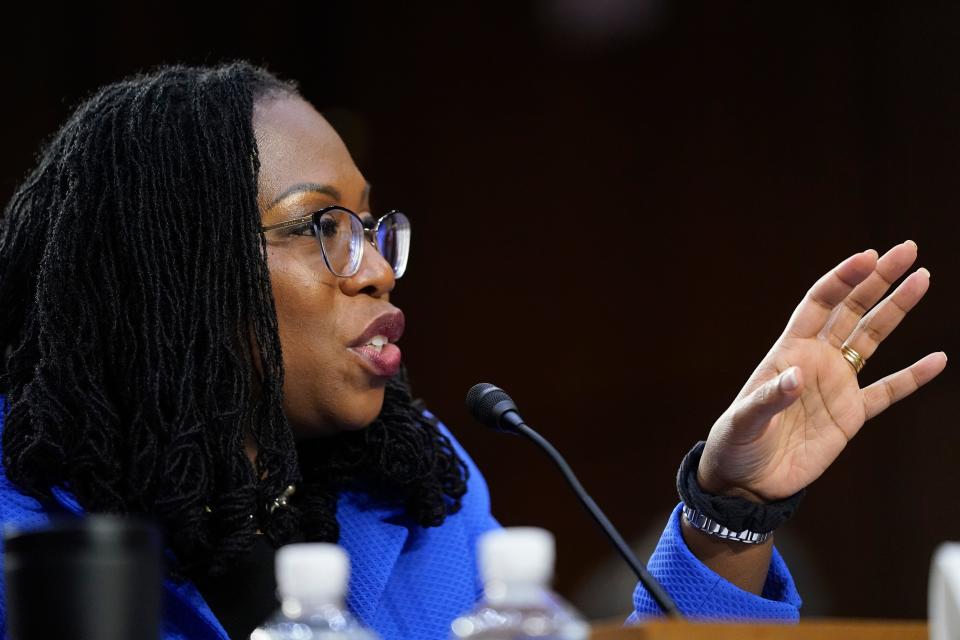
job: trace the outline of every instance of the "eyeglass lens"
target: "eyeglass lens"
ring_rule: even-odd
[[[357,272],[362,256],[363,226],[360,220],[349,212],[344,210],[335,209],[323,213],[315,223],[315,233],[322,246],[323,252],[328,268],[335,274],[339,276],[350,276]]]
[[[325,212],[315,221],[316,235],[321,243],[325,260],[331,271],[338,276],[350,277],[358,271],[361,262],[365,236],[363,225],[359,218],[347,210],[334,209]],[[391,266],[397,278],[401,277],[406,269],[408,258],[410,235],[410,221],[403,213],[394,211],[381,220],[376,232],[377,247],[384,258]]]

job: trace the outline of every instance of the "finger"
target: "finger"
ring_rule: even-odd
[[[865,360],[871,357],[881,342],[889,336],[911,310],[922,298],[930,287],[930,274],[927,269],[922,268],[912,274],[887,298],[873,309],[862,319],[848,339],[846,344],[860,354]]]
[[[875,270],[848,295],[834,310],[823,332],[830,343],[839,348],[848,338],[864,315],[877,304],[893,284],[903,276],[915,261],[917,256],[917,245],[911,239],[890,249],[878,260]]]
[[[936,352],[928,355],[909,367],[888,376],[870,385],[863,390],[864,406],[867,420],[872,418],[885,410],[894,403],[908,396],[942,372],[947,362],[947,355],[943,352]]]
[[[871,249],[849,257],[828,273],[819,279],[807,293],[792,315],[787,327],[787,332],[795,337],[810,338],[819,334],[829,319],[835,307],[849,295],[853,289],[863,281],[874,271],[878,259],[876,250]]]
[[[791,367],[762,385],[742,400],[733,417],[733,426],[738,440],[750,440],[759,435],[772,418],[788,407],[800,397],[803,383],[800,367]]]

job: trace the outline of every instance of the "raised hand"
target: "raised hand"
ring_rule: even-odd
[[[916,261],[917,245],[909,240],[879,257],[875,250],[854,254],[825,275],[810,289],[790,319],[785,330],[755,370],[731,406],[712,427],[699,465],[698,478],[703,488],[710,493],[741,495],[766,502],[787,497],[813,482],[829,467],[866,421],[936,377],[947,366],[944,352],[931,353],[912,365],[861,389],[853,366],[842,356],[841,347],[847,345],[867,361],[924,295],[930,284],[930,273],[924,268],[913,272],[885,299],[886,292]]]

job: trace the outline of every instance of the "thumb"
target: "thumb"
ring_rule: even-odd
[[[795,402],[801,395],[803,384],[802,374],[799,367],[794,366],[789,368],[776,377],[763,384],[742,400],[742,405],[736,414],[736,418],[732,426],[739,437],[752,438],[758,436],[772,418]]]

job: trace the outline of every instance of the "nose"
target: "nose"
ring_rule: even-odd
[[[360,266],[356,274],[350,277],[339,279],[341,289],[345,294],[353,296],[363,294],[378,298],[387,296],[395,286],[396,278],[392,267],[381,254],[374,244],[372,234],[368,231],[365,235],[365,242]]]

